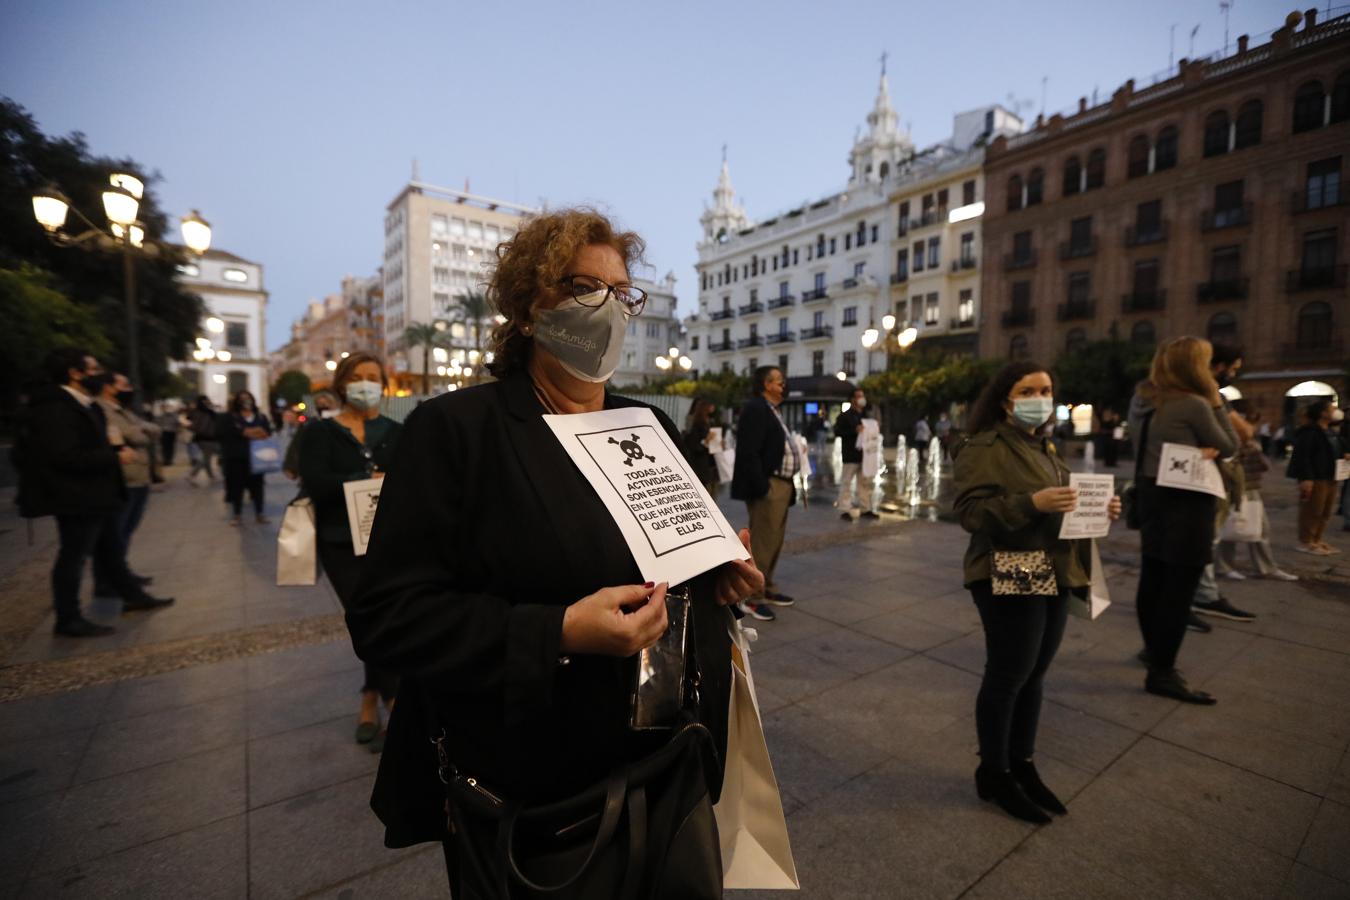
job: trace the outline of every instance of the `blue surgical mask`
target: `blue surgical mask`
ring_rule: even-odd
[[[383,390],[380,383],[362,380],[349,383],[345,388],[346,400],[350,405],[358,410],[366,411],[379,407]]]
[[[1013,405],[1012,418],[1017,424],[1027,428],[1036,428],[1046,423],[1054,413],[1054,399],[1049,397],[1014,398]]]

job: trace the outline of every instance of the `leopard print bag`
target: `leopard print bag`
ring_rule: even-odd
[[[997,596],[1019,595],[1044,596],[1056,596],[1060,593],[1053,565],[1047,553],[1042,550],[1029,551],[993,551],[992,593]]]

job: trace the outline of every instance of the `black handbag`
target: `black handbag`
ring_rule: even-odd
[[[1141,477],[1144,454],[1146,453],[1149,425],[1154,413],[1150,411],[1144,417],[1136,453],[1134,479],[1121,491],[1121,498],[1123,517],[1127,527],[1132,530],[1140,530],[1142,526],[1142,514],[1140,508],[1138,493],[1138,484]]]

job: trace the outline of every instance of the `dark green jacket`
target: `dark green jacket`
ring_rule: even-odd
[[[954,469],[956,496],[955,509],[962,527],[972,535],[964,562],[964,584],[990,579],[993,550],[1021,551],[1044,550],[1049,554],[1061,589],[1083,587],[1089,584],[1087,560],[1091,545],[1086,541],[1066,541],[1058,539],[1062,515],[1041,513],[1035,509],[1031,495],[1045,487],[1068,486],[1070,470],[1047,438],[1033,440],[1006,423],[971,436],[956,451]],[[1045,454],[1060,476],[1057,483],[1038,456]]]
[[[369,478],[376,470],[387,472],[402,425],[382,415],[365,422],[365,444],[358,442],[352,433],[335,419],[316,419],[309,421],[299,433],[299,472],[302,489],[313,501],[317,535],[320,540],[337,542],[350,541],[350,531],[343,488],[344,482]]]

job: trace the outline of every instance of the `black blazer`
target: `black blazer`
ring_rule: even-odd
[[[848,411],[840,413],[834,424],[834,437],[842,439],[842,463],[862,463],[863,451],[857,447],[857,441],[858,435],[856,430],[866,416],[867,407],[861,412],[851,407]]]
[[[24,460],[23,513],[30,517],[45,515],[99,515],[117,510],[128,496],[116,450],[108,443],[106,419],[96,402],[85,408],[63,388],[52,387],[35,398],[29,420],[29,435]]]
[[[1293,447],[1286,473],[1287,477],[1303,481],[1332,481],[1335,476],[1335,464],[1344,452],[1340,438],[1334,429],[1324,429],[1306,423],[1295,432]]]
[[[781,468],[786,448],[784,433],[767,400],[757,395],[743,406],[738,421],[735,460],[731,490],[732,499],[753,500],[765,496],[769,489],[769,477]]]
[[[402,677],[371,804],[385,825],[389,847],[442,839],[445,827],[442,790],[429,729],[444,727],[452,760],[459,770],[526,802],[542,802],[579,792],[619,765],[653,750],[651,737],[635,737],[626,726],[634,660],[577,655],[565,666],[558,662],[564,608],[601,587],[643,582],[616,524],[548,427],[528,376],[521,374],[423,402],[406,420],[382,493],[363,573],[346,617],[355,649],[362,659]],[[730,612],[713,601],[710,572],[694,581],[694,618],[703,684],[701,716],[717,738],[719,758],[724,756],[730,684]],[[637,406],[635,402],[607,394],[606,408]],[[659,410],[657,416],[678,447],[678,431]]]
[[[402,425],[381,415],[365,422],[365,443],[358,442],[352,432],[334,419],[318,419],[306,424],[295,439],[299,444],[296,463],[304,493],[311,498],[314,506],[317,535],[320,540],[350,543],[351,535],[343,486],[345,482],[369,478],[376,469],[387,474]]]

